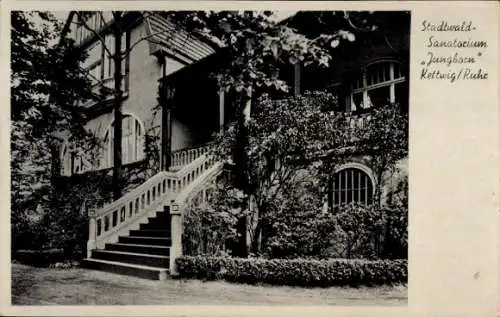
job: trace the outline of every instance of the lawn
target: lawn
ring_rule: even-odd
[[[177,280],[153,281],[78,268],[65,269],[37,268],[19,264],[12,264],[12,305],[166,305],[170,304],[183,305],[229,305],[378,305],[407,305],[407,286],[389,286],[353,288],[334,287],[326,288],[309,288],[270,286],[260,286],[237,284],[218,281],[205,282],[196,280]]]

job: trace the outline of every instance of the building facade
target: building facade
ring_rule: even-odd
[[[211,134],[219,129],[219,99],[218,90],[203,83],[203,79],[191,78],[186,84],[196,87],[196,94],[189,90],[182,89],[182,85],[175,86],[178,105],[169,105],[171,111],[169,120],[165,120],[165,111],[158,102],[160,80],[215,53],[215,45],[186,32],[158,14],[150,14],[146,12],[129,12],[124,15],[124,31],[122,41],[122,52],[129,52],[124,55],[122,67],[123,81],[122,85],[123,97],[122,109],[123,115],[122,162],[125,166],[145,159],[145,145],[146,135],[155,136],[158,143],[158,148],[163,148],[162,143],[170,143],[169,151],[174,151],[199,145],[208,141]],[[103,143],[96,158],[90,160],[90,156],[71,148],[71,144],[64,144],[61,150],[62,174],[68,176],[93,170],[111,168],[113,163],[113,96],[105,94],[106,88],[112,90],[114,86],[114,68],[112,56],[114,52],[114,39],[111,29],[113,18],[111,12],[95,12],[84,22],[79,22],[79,15],[75,12],[70,14],[65,29],[81,48],[88,52],[88,58],[83,66],[89,73],[93,80],[95,93],[105,100],[92,101],[82,106],[90,118],[87,127]],[[162,139],[162,131],[169,131],[169,140]]]

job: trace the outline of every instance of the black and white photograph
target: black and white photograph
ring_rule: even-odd
[[[270,11],[18,11],[10,11],[10,151],[11,305],[265,305],[406,306],[408,295],[408,178],[410,98],[410,32],[413,13],[404,10]]]

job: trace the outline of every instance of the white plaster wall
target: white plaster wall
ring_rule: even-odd
[[[158,62],[157,58],[150,55],[149,46],[148,41],[143,41],[131,50],[129,65],[129,87],[128,98],[123,102],[122,109],[123,113],[131,113],[138,117],[142,122],[146,130],[159,136],[161,135],[161,109],[157,109],[157,103],[159,79],[162,77],[162,67]],[[113,120],[113,112],[110,112],[88,121],[87,128],[103,138],[106,129]],[[140,25],[131,31],[131,41],[132,45],[146,34],[144,25]],[[184,67],[184,65],[177,61],[172,59],[168,59],[166,69],[167,75],[172,73]],[[176,135],[181,141],[188,138],[188,133],[187,129],[178,129]],[[92,54],[96,54],[93,49]]]

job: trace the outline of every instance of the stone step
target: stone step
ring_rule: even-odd
[[[170,226],[171,220],[171,215],[169,214],[167,215],[162,215],[155,217],[148,217],[148,223],[159,223],[161,224]]]
[[[171,234],[170,230],[154,230],[142,229],[140,230],[130,230],[129,236],[132,237],[140,236],[141,237],[163,237],[170,238]]]
[[[161,267],[168,268],[169,264],[169,257],[162,255],[155,255],[139,253],[133,253],[120,251],[102,250],[93,250],[91,258],[96,259],[117,262],[123,263],[143,265],[155,267]]]
[[[135,244],[115,243],[111,243],[105,245],[105,250],[115,251],[119,251],[133,253],[151,254],[156,255],[160,255],[169,256],[170,251],[170,247],[154,245],[143,245]]]
[[[86,268],[104,271],[117,274],[132,276],[148,279],[155,280],[165,280],[169,272],[168,269],[159,267],[149,267],[151,266],[133,264],[97,259],[91,258],[87,258],[82,261],[82,266]]]
[[[157,210],[156,215],[154,219],[159,218],[163,218],[161,219],[166,218],[164,219],[169,218],[170,218],[169,206],[165,206],[165,209],[167,210],[162,211],[158,211]]]
[[[162,222],[154,220],[149,220],[149,223],[144,224],[140,224],[140,230],[170,230],[171,226],[171,222],[170,221],[164,222]]]
[[[130,236],[122,237],[124,236],[120,237],[119,238],[119,243],[131,244],[150,245],[166,246],[167,247],[171,246],[171,238],[169,237],[140,237],[136,236],[132,237]]]

